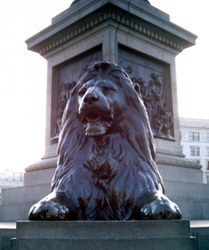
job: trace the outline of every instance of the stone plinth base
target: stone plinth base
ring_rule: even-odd
[[[7,226],[9,225],[5,223],[0,223],[0,250],[10,250],[11,248],[11,238],[15,237],[16,236],[16,232],[15,225],[10,227],[11,226]]]
[[[136,250],[134,249],[153,250],[177,250],[195,250],[195,239],[190,237],[189,221],[166,220],[168,221],[99,221],[85,222],[81,221],[73,222],[17,222],[17,238],[12,240],[12,250],[32,250],[37,249],[64,250],[68,249],[79,250],[110,250],[114,250],[118,249],[123,250]]]

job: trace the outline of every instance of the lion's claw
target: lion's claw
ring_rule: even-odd
[[[177,205],[173,202],[168,199],[165,195],[161,194],[162,195],[158,195],[156,199],[143,205],[140,211],[141,218],[144,219],[152,219],[156,220],[165,219],[181,219],[181,212]]]
[[[29,212],[29,220],[67,220],[69,213],[69,209],[64,205],[62,205],[54,201],[49,201],[51,200],[43,201],[43,200],[39,202],[32,206]]]

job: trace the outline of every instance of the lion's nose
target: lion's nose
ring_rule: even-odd
[[[84,98],[84,102],[88,104],[92,104],[98,101],[98,97],[96,93],[92,92],[89,92],[89,94],[88,92]]]

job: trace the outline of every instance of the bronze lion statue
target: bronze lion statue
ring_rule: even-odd
[[[72,91],[64,112],[58,146],[58,165],[52,181],[52,192],[36,204],[29,211],[29,220],[112,220],[167,219],[181,219],[181,213],[177,205],[168,199],[164,194],[164,189],[161,177],[155,163],[155,152],[154,141],[145,107],[140,96],[130,78],[122,68],[112,63],[100,62],[93,65],[80,79]]]

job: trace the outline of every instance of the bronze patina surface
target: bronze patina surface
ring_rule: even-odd
[[[134,83],[123,69],[115,64],[106,62],[101,62],[95,64],[87,70],[72,90],[63,115],[58,147],[58,165],[52,183],[52,192],[36,204],[29,211],[29,220],[119,220],[142,219],[181,219],[181,213],[177,205],[172,202],[165,196],[163,184],[155,162],[155,149],[153,135],[151,130],[147,113],[140,94],[140,87]]]

